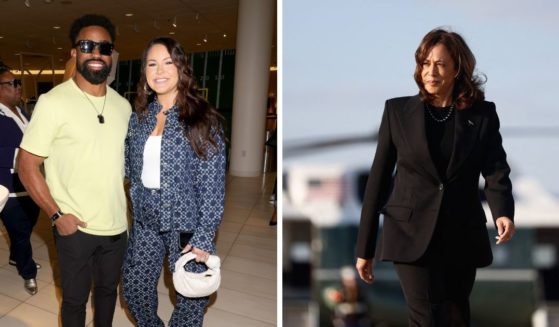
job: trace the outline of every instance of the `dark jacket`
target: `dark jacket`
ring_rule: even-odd
[[[23,132],[12,118],[4,114],[3,110],[0,110],[0,184],[6,187],[11,194],[10,199],[6,206],[9,207],[17,202],[15,198],[19,196],[29,196],[21,182],[18,175],[14,167],[14,159],[16,151],[19,147],[23,136]],[[5,110],[10,110],[6,108]]]
[[[160,170],[161,182],[161,193],[160,226],[161,231],[193,231],[194,233],[189,243],[196,247],[208,252],[215,252],[215,247],[213,243],[215,233],[222,219],[224,208],[225,182],[225,147],[223,139],[220,133],[216,133],[217,143],[217,149],[208,146],[207,159],[202,159],[197,156],[185,135],[178,119],[178,111],[173,107],[168,114],[162,137],[161,150],[161,166]],[[140,195],[143,187],[141,176],[143,165],[143,155],[145,143],[156,125],[155,115],[160,110],[159,103],[152,102],[148,107],[149,113],[141,121],[136,113],[132,113],[130,120],[125,149],[126,175],[131,181],[130,194],[132,203],[133,219],[142,221],[141,205],[142,199]]]
[[[485,177],[485,194],[494,219],[504,216],[514,219],[514,203],[508,165],[499,130],[499,121],[494,104],[486,101],[475,103],[472,107],[456,111],[453,151],[444,180],[439,176],[430,155],[425,130],[424,104],[418,96],[391,99],[387,101],[380,128],[377,149],[366,187],[357,246],[357,257],[371,259],[375,254],[378,260],[409,262],[417,261],[425,252],[432,239],[438,218],[442,217],[451,222],[441,232],[445,252],[451,254],[462,263],[479,267],[489,265],[492,261],[492,257],[484,212],[480,201],[478,189],[480,173]],[[384,215],[382,236],[376,248],[380,213]]]

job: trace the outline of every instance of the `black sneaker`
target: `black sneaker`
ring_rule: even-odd
[[[9,261],[9,265],[16,266],[17,263],[13,260],[10,259]],[[38,263],[36,263],[36,267],[37,269],[41,269],[43,267]]]

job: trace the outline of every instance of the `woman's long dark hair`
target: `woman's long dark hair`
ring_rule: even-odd
[[[446,29],[437,28],[425,35],[415,53],[416,66],[414,76],[414,78],[420,90],[420,97],[423,101],[432,102],[435,97],[428,93],[423,84],[422,77],[423,64],[432,48],[438,44],[444,45],[452,58],[457,67],[458,73],[455,81],[453,93],[453,98],[458,109],[463,109],[471,106],[474,102],[484,100],[485,96],[482,86],[486,81],[486,79],[474,74],[476,59],[464,40],[459,34],[445,30]]]
[[[147,83],[145,71],[148,51],[155,45],[158,44],[165,46],[178,70],[178,79],[176,105],[179,112],[179,121],[184,128],[185,135],[189,140],[196,154],[201,158],[206,158],[208,154],[208,145],[212,145],[215,150],[217,147],[217,137],[223,137],[221,126],[221,116],[204,98],[197,87],[192,71],[187,59],[187,56],[179,42],[169,37],[159,37],[150,41],[143,52],[141,72],[141,76],[137,88],[137,96],[135,100],[135,110],[142,119],[147,113],[147,107],[150,101],[153,101],[155,95]]]

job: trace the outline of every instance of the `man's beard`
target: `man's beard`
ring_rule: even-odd
[[[77,70],[86,80],[92,84],[97,85],[105,82],[111,70],[111,65],[108,65],[103,61],[99,59],[90,59],[80,63],[78,60],[77,65]],[[101,70],[90,70],[86,64],[91,61],[102,63],[103,67]]]

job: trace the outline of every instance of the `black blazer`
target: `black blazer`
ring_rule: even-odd
[[[376,255],[377,260],[404,262],[414,262],[424,254],[432,239],[439,217],[444,217],[446,228],[440,231],[445,252],[462,263],[479,267],[488,265],[493,261],[486,224],[486,217],[481,205],[478,189],[480,173],[485,177],[485,193],[494,219],[503,216],[514,218],[514,203],[508,165],[499,130],[499,122],[494,103],[484,101],[462,110],[456,110],[454,146],[445,178],[440,177],[430,155],[425,130],[424,104],[418,96],[389,99],[386,103],[380,127],[376,153],[366,187],[357,244],[357,257],[368,259]],[[376,249],[380,213],[384,215],[382,236]]]

